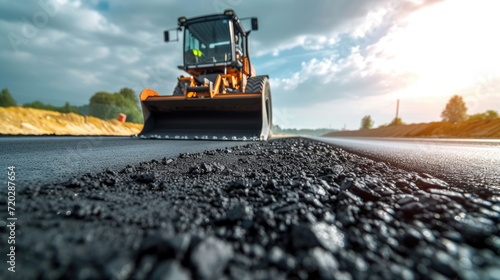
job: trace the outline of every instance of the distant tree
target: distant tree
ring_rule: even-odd
[[[46,105],[41,102],[37,100],[36,101],[29,103],[27,103],[23,104],[23,107],[27,108],[42,109],[46,109],[47,105]]]
[[[142,113],[138,108],[134,109],[133,109],[129,111],[128,112],[127,116],[127,120],[128,122],[137,123],[143,123],[144,121]]]
[[[442,120],[445,122],[449,122],[454,123],[461,122],[467,119],[467,108],[464,101],[462,97],[458,95],[455,95],[451,97],[442,113],[441,114]]]
[[[44,104],[43,102],[36,100],[36,101],[29,103],[27,103],[23,104],[23,107],[27,108],[31,108],[45,110],[56,111],[60,111],[58,108],[52,105],[48,104]]]
[[[102,91],[96,93],[91,97],[88,110],[89,115],[104,119],[112,119],[117,117],[119,113],[123,113],[127,115],[127,121],[131,122],[140,123],[144,121],[139,107],[138,100],[133,90],[125,88],[118,93],[110,93]]]
[[[102,92],[97,92],[91,97],[89,105],[89,115],[106,120],[107,119],[116,118],[120,110],[116,111],[114,99],[111,93],[100,91]]]
[[[139,105],[139,101],[136,93],[132,89],[128,88],[123,88],[117,93],[115,93],[116,97],[115,97],[117,101],[122,109],[122,113],[127,114],[127,121],[137,123],[143,123],[143,117]]]
[[[68,113],[72,112],[70,103],[68,102],[67,101],[62,109],[63,113]]]
[[[126,87],[120,90],[119,93],[121,95],[126,99],[132,101],[132,103],[136,104],[140,103],[139,102],[136,92],[131,89]]]
[[[281,127],[279,125],[275,124],[274,124],[272,128],[273,133],[281,133],[282,131]]]
[[[84,116],[89,115],[89,106],[88,104],[84,104],[86,105],[76,106],[75,109],[76,109],[78,114],[84,115],[86,115]]]
[[[399,118],[395,118],[391,121],[392,122],[388,124],[388,126],[392,126],[405,125],[405,124],[402,120],[402,119],[398,117]]]
[[[469,115],[467,119],[467,120],[474,121],[484,120],[485,118],[485,117],[484,113],[476,113],[478,114]]]
[[[0,107],[6,107],[17,106],[17,104],[16,102],[11,95],[8,89],[7,88],[3,88],[5,89],[2,89],[0,97]]]
[[[29,103],[27,103],[23,104],[23,107],[28,108],[32,108],[37,109],[54,111],[62,113],[79,113],[79,111],[77,107],[71,106],[69,102],[66,102],[64,106],[58,107],[50,104],[46,104],[40,101],[36,100],[36,101]]]
[[[276,134],[288,134],[293,135],[314,136],[321,136],[326,134],[338,130],[332,129],[323,128],[311,129],[306,129],[286,128],[282,128],[278,125],[274,124],[276,125],[273,125],[273,133]]]
[[[468,120],[491,120],[496,119],[500,117],[498,113],[499,112],[497,112],[493,110],[487,110],[487,111],[483,113],[479,113],[471,115],[468,118]]]
[[[370,115],[367,115],[363,117],[361,121],[361,129],[371,129],[373,127],[374,123]]]
[[[500,118],[500,116],[498,112],[493,110],[488,110],[484,113],[486,114],[486,119],[489,120]]]

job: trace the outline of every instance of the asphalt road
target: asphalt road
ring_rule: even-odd
[[[245,142],[231,141],[218,142],[214,141],[170,141],[148,140],[126,137],[0,137],[0,168],[5,171],[5,175],[0,175],[2,181],[6,180],[8,166],[16,166],[16,184],[21,188],[27,185],[55,183],[66,181],[71,176],[84,174],[88,172],[100,172],[108,168],[117,171],[128,165],[165,157],[173,157],[183,153],[196,153],[204,151],[229,147],[241,144]]]
[[[491,186],[500,188],[500,140],[466,139],[413,139],[391,138],[371,138],[317,137],[312,139],[332,144],[353,153],[373,159],[388,162],[407,171],[413,171],[430,174],[441,179],[451,182],[462,187],[471,187]]]
[[[498,142],[372,140],[362,139],[318,139],[370,157],[388,160],[391,164],[373,161],[324,143],[296,138],[232,147],[240,142],[165,141],[124,138],[29,137],[25,138],[0,138],[0,152],[6,176],[8,165],[16,165],[17,186],[45,183],[47,188],[26,188],[0,202],[0,212],[14,220],[0,220],[0,243],[5,244],[15,236],[15,248],[4,252],[0,279],[8,279],[8,267],[16,266],[17,279],[187,279],[255,278],[268,279],[496,279],[499,274],[500,230],[500,187],[457,189],[455,184],[413,172],[419,168],[426,173],[440,172],[459,181],[469,178],[461,172],[471,172],[472,183],[485,185],[497,182]],[[178,157],[178,153],[196,153],[208,149],[219,149],[202,156],[194,154]],[[108,168],[116,170],[132,164],[121,172],[98,172]],[[176,157],[173,161],[152,162],[163,157]],[[408,172],[391,165],[406,165]],[[462,167],[462,159],[474,166]],[[10,260],[15,252],[15,265],[5,261]],[[13,204],[10,197],[23,203]],[[64,179],[63,185],[53,182]]]
[[[108,168],[117,171],[128,165],[165,157],[174,157],[181,153],[194,153],[239,145],[246,142],[232,141],[170,141],[148,140],[126,137],[0,137],[1,166],[5,168],[12,165],[16,166],[18,186],[34,184],[45,184],[66,181],[70,176],[79,175],[89,172],[98,172]],[[388,162],[405,170],[426,173],[462,186],[500,186],[500,140],[411,139],[349,138],[333,138],[317,137],[312,139],[329,143],[365,157]]]
[[[498,279],[500,272],[500,190],[495,188],[464,190],[430,176],[408,172],[385,163],[367,159],[328,144],[306,139],[289,138],[231,148],[231,152],[222,149],[202,155],[194,154],[176,157],[171,161],[154,161],[129,167],[121,172],[103,172],[75,177],[65,184],[50,184],[43,188],[28,188],[0,201],[0,211],[7,220],[0,220],[0,243],[15,247],[3,248],[0,260],[0,279],[367,279]],[[90,149],[92,156],[104,150],[118,150],[105,146],[113,142],[127,151],[150,145],[170,146],[178,144],[167,141],[142,142],[118,139],[103,142]],[[223,145],[235,144],[211,142],[206,144]],[[7,269],[15,266],[15,275]],[[15,238],[15,245],[7,243]],[[184,147],[188,142],[178,142]]]

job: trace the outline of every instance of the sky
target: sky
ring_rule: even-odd
[[[251,60],[258,74],[269,74],[273,103],[274,123],[284,128],[304,128],[359,129],[362,117],[369,114],[377,126],[390,123],[396,113],[396,102],[400,100],[399,115],[406,124],[439,121],[441,113],[450,97],[456,94],[463,96],[470,115],[491,109],[500,112],[500,38],[498,34],[500,1],[494,0],[279,0],[192,0],[188,1],[168,0],[133,1],[129,0],[0,0],[0,88],[8,88],[16,101],[22,104],[37,100],[59,106],[69,101],[72,105],[88,104],[90,97],[97,91],[117,92],[124,87],[133,88],[138,95],[145,86],[154,89],[161,94],[171,94],[179,76],[183,74],[176,66],[182,64],[182,42],[163,43],[163,30],[177,27],[177,18],[219,13],[233,8],[239,17],[259,17],[259,30],[250,34]]]

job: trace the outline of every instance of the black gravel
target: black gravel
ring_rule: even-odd
[[[125,168],[119,172],[108,170],[69,179],[66,183],[28,188],[18,192],[16,210],[18,218],[16,232],[16,274],[6,271],[4,249],[0,278],[7,279],[270,279],[500,279],[500,186],[461,189],[426,174],[407,172],[384,163],[362,158],[326,144],[303,139],[292,138],[252,144],[197,154],[182,154],[177,157],[160,159]],[[2,244],[7,244],[7,229],[4,223],[0,230]],[[0,213],[7,213],[7,204],[3,199],[0,203]]]

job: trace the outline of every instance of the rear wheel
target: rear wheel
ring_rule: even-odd
[[[262,119],[261,140],[266,140],[272,137],[272,104],[271,91],[268,76],[258,76],[249,78],[248,77],[245,93],[262,93]]]
[[[187,86],[187,83],[183,82],[178,82],[178,83],[174,90],[173,95],[176,96],[180,96],[184,95],[184,90]]]

